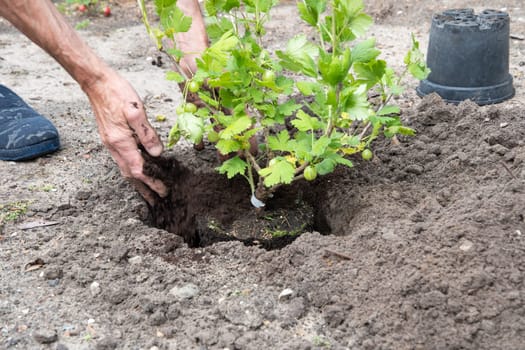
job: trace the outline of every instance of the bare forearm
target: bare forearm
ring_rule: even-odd
[[[56,8],[50,0],[0,0],[0,15],[5,18],[30,39],[58,61],[80,85],[85,91],[96,81],[104,77],[110,70],[107,66],[79,36],[77,32],[70,26]]]

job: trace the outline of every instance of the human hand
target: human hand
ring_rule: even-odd
[[[83,88],[88,96],[95,114],[101,139],[118,165],[123,176],[130,181],[148,203],[153,206],[154,200],[154,192],[164,198],[168,191],[166,187],[160,180],[147,176],[143,172],[144,159],[138,146],[140,144],[152,156],[157,157],[163,152],[163,146],[157,134],[148,121],[146,115],[143,103],[134,89],[127,81],[114,72],[110,73]]]

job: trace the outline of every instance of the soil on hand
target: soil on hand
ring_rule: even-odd
[[[2,21],[0,25],[0,82],[12,88],[40,112],[50,117],[61,133],[62,151],[29,163],[0,162],[0,204],[26,203],[27,209],[17,221],[0,222],[0,348],[13,349],[501,349],[522,349],[525,341],[525,118],[523,86],[525,41],[511,40],[510,69],[516,90],[515,98],[497,105],[479,107],[468,100],[454,107],[433,94],[421,99],[414,94],[414,81],[399,100],[403,121],[418,132],[416,137],[377,141],[372,162],[353,159],[354,169],[340,168],[333,174],[317,179],[311,186],[291,188],[276,198],[301,198],[313,208],[295,217],[313,220],[313,225],[280,249],[263,249],[260,244],[246,244],[245,220],[264,220],[253,214],[249,201],[249,191],[243,179],[228,182],[212,170],[218,165],[214,149],[196,152],[187,143],[165,153],[169,160],[153,169],[171,181],[172,195],[151,209],[125,181],[99,139],[87,98],[60,66]],[[132,82],[145,101],[150,119],[164,140],[175,117],[173,110],[181,98],[177,85],[164,80],[165,70],[150,63],[156,55],[133,6],[114,5],[111,17],[94,20],[81,34],[106,61]],[[413,31],[425,47],[432,12],[468,6],[467,1],[383,1],[368,2],[367,7],[379,22],[371,29],[383,52],[382,56],[399,68]],[[274,48],[299,30],[305,30],[292,4],[282,4],[276,11],[269,29]],[[477,1],[479,8],[506,8],[511,17],[511,33],[525,35],[525,13],[521,1]],[[228,232],[227,239],[210,239],[213,222],[219,225],[212,232]],[[157,115],[167,116],[167,122],[155,121]],[[280,230],[269,225],[267,232]],[[195,236],[196,228],[205,232]]]

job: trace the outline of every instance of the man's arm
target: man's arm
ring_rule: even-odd
[[[143,172],[143,159],[138,148],[138,143],[142,144],[150,155],[159,156],[164,148],[158,136],[147,120],[143,103],[131,85],[97,56],[91,48],[85,43],[74,29],[69,25],[50,0],[0,0],[0,15],[10,22],[31,40],[42,48],[64,67],[67,72],[77,81],[89,99],[96,117],[99,132],[102,140],[117,163],[123,175],[133,183],[148,202],[152,203],[152,190],[163,196],[167,194],[167,189],[161,181],[146,176]]]

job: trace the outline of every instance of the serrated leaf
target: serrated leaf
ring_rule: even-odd
[[[413,63],[415,64],[409,64],[408,69],[412,76],[416,78],[416,79],[423,80],[427,78],[430,73],[430,69],[423,64],[419,64]]]
[[[172,147],[178,142],[181,136],[180,130],[179,129],[177,123],[175,123],[170,130],[168,137],[167,147],[171,148]]]
[[[375,38],[370,38],[355,45],[352,49],[352,62],[368,62],[376,58],[376,57],[382,52],[375,47]]]
[[[313,131],[318,129],[321,128],[322,124],[321,123],[318,119],[307,114],[303,111],[302,110],[298,110],[296,117],[296,118],[291,121],[291,124],[296,127],[299,131]]]
[[[367,88],[366,84],[361,84],[357,89],[353,87],[347,90],[344,90],[342,95],[344,100],[345,112],[347,112],[351,120],[364,120],[370,116],[370,110],[367,93]]]
[[[181,83],[185,81],[185,78],[180,74],[174,71],[167,71],[166,74],[166,79],[169,81],[174,81],[178,83]]]
[[[204,8],[208,16],[215,16],[225,3],[225,0],[207,0],[205,1],[204,2]]]
[[[296,84],[297,87],[300,92],[305,96],[309,96],[313,94],[314,93],[314,89],[318,86],[318,83],[314,82],[306,81],[297,81]]]
[[[241,150],[242,148],[242,143],[236,140],[232,139],[221,139],[216,143],[216,147],[219,152],[224,155]]]
[[[311,25],[311,26],[316,27],[319,19],[319,15],[325,11],[326,5],[326,0],[304,0],[303,2],[299,2],[297,6],[301,17],[304,21]]]
[[[394,114],[396,115],[400,113],[400,109],[399,106],[391,105],[387,105],[385,106],[376,112],[376,115],[381,116],[386,116]]]
[[[195,143],[199,143],[202,141],[204,130],[204,124],[202,119],[192,114],[193,113],[184,112],[178,116],[177,120],[177,124],[182,136],[187,139]]]
[[[160,18],[160,22],[166,33],[173,40],[173,33],[168,34],[170,30],[176,33],[184,32],[188,31],[190,27],[192,22],[192,18],[188,16],[185,16],[183,12],[176,5],[176,1],[166,0],[155,0],[156,5],[158,14]]]
[[[217,168],[220,174],[226,174],[229,180],[233,177],[238,174],[244,175],[247,167],[247,163],[238,156],[229,159],[223,162],[221,166]]]
[[[359,37],[364,35],[368,29],[373,23],[373,19],[368,15],[364,13],[362,13],[351,19],[349,24],[348,25],[348,26],[352,31],[355,36]]]
[[[223,139],[230,139],[235,136],[240,134],[251,127],[252,125],[252,120],[250,117],[245,115],[238,118],[232,123],[219,133],[220,137]]]
[[[337,163],[333,160],[329,158],[325,158],[319,163],[315,165],[317,171],[319,175],[325,175],[333,172]]]
[[[309,42],[305,35],[299,35],[289,40],[285,52],[277,51],[276,53],[281,60],[280,64],[286,68],[296,72],[301,72],[308,76],[315,77],[317,76],[317,68],[315,63],[315,59],[318,54],[318,48],[313,44]]]
[[[369,89],[380,81],[385,73],[386,66],[386,62],[383,60],[374,60],[364,63],[354,63],[353,68],[359,81],[367,84],[367,89]]]
[[[286,152],[291,150],[290,143],[290,137],[287,131],[283,130],[275,136],[271,135],[267,137],[268,145],[272,151],[279,151]]]
[[[209,22],[206,27],[206,32],[211,42],[215,42],[225,33],[233,29],[233,23],[229,19],[225,18],[213,18],[209,20]]]
[[[295,172],[295,167],[289,162],[285,160],[278,160],[270,167],[263,168],[259,171],[259,175],[263,177],[265,186],[269,187],[280,184],[290,184],[294,178]]]
[[[301,105],[294,102],[294,100],[289,100],[284,103],[282,103],[277,106],[277,110],[280,115],[288,116],[292,115],[295,111],[301,107]]]
[[[328,137],[323,135],[319,139],[315,140],[312,146],[312,155],[318,157],[318,156],[322,156],[325,152],[327,148],[330,144],[332,140]]]

